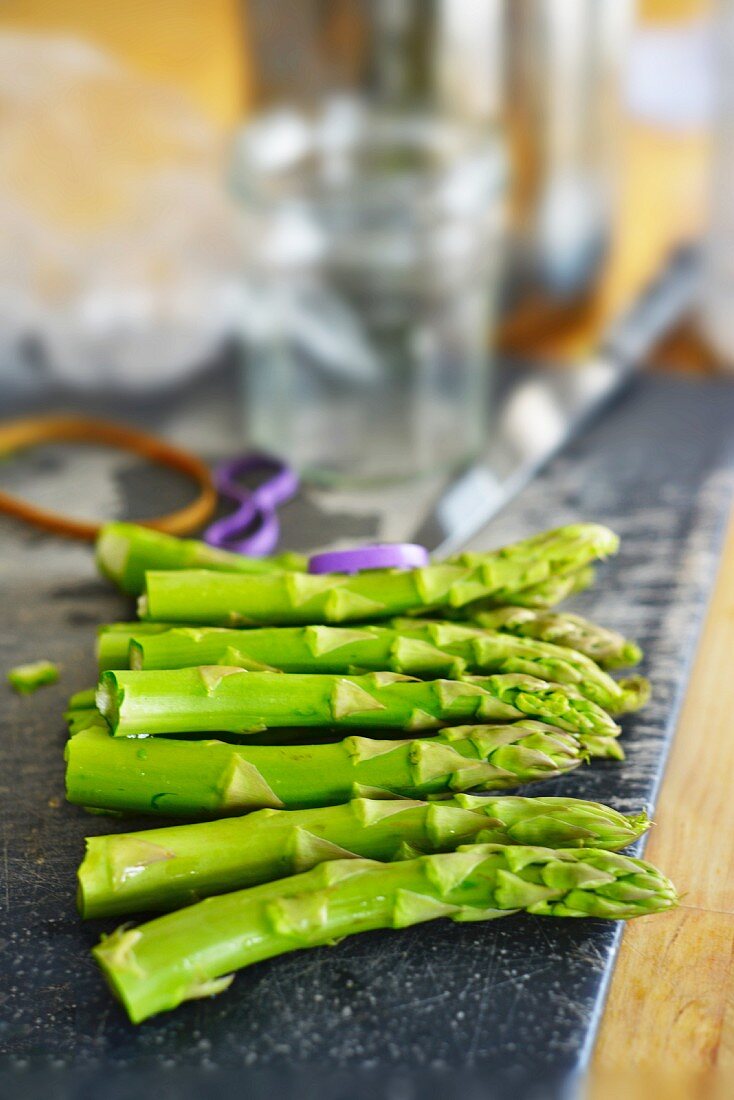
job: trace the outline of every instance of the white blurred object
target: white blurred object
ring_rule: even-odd
[[[625,95],[626,105],[631,115],[649,124],[676,130],[699,128],[710,121],[713,95],[712,78],[712,57],[714,49],[714,35],[711,18],[701,18],[687,22],[658,26],[637,27],[631,41],[625,76]]]
[[[504,134],[511,164],[508,246],[502,273],[504,303],[536,291],[560,302],[585,293],[598,275],[609,241],[620,150],[618,142],[621,77],[635,14],[635,0],[428,0],[298,0],[248,0],[248,31],[252,46],[252,81],[256,103],[263,109],[287,105],[314,106],[332,95],[350,92],[391,112],[425,111],[492,129],[498,122]],[[561,218],[558,231],[550,221]]]
[[[723,365],[734,370],[734,0],[718,0],[714,41],[714,120],[711,186],[710,190],[709,225],[703,255],[703,282],[700,316],[704,336]]]
[[[141,389],[168,384],[192,372],[210,355],[232,325],[232,312],[240,306],[225,289],[241,277],[242,253],[234,212],[228,204],[221,181],[223,136],[177,93],[134,74],[98,50],[75,40],[5,32],[0,35],[0,370],[21,376],[25,368],[21,344],[30,339],[36,342],[47,370],[68,382],[90,388]]]

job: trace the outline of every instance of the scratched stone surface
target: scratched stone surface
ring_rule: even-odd
[[[62,684],[23,699],[0,687],[2,851],[0,861],[0,1095],[63,1096],[184,1095],[338,1097],[382,1096],[407,1100],[441,1090],[441,1096],[558,1096],[586,1065],[621,930],[617,924],[513,917],[482,925],[455,925],[440,921],[403,931],[371,933],[339,944],[262,963],[238,975],[229,992],[217,999],[195,1002],[134,1029],[106,991],[88,950],[114,922],[80,922],[74,908],[74,874],[86,835],[111,831],[116,825],[63,804],[63,709],[66,695],[89,684],[93,676],[92,646],[95,623],[129,615],[128,604],[95,577],[88,549],[6,523],[0,527],[3,619],[0,669],[45,656],[62,664]],[[625,764],[597,764],[533,791],[604,800],[625,811],[653,805],[716,565],[734,486],[734,386],[653,377],[640,380],[472,543],[486,548],[549,526],[584,518],[608,523],[623,536],[620,556],[600,568],[597,586],[574,606],[643,641],[655,698],[642,714],[624,721]],[[123,513],[142,498],[147,509],[175,503],[183,488],[158,481],[155,489],[126,457],[92,463],[66,454],[61,465],[95,507]],[[314,498],[292,504],[284,526],[291,544],[341,537],[358,537],[380,529],[381,519],[358,508],[324,516]],[[21,483],[33,470],[9,471],[2,484]],[[36,472],[56,469],[54,456],[44,456]]]

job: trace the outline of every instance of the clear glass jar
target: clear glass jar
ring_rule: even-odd
[[[258,315],[257,332],[249,323],[244,360],[246,432],[249,442],[285,457],[308,479],[324,484],[378,483],[459,467],[478,451],[484,439],[488,406],[488,330],[496,283],[505,164],[496,138],[429,117],[377,115],[351,101],[334,101],[314,117],[284,111],[260,118],[242,131],[234,148],[233,187],[251,226],[246,278],[250,317]]]

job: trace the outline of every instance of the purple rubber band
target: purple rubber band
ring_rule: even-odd
[[[257,504],[266,508],[273,508],[291,499],[299,490],[299,480],[293,469],[283,462],[270,456],[254,453],[223,462],[215,468],[213,478],[215,486],[220,494],[234,500],[244,501],[254,498]],[[248,489],[240,485],[237,479],[247,474],[261,472],[271,474],[262,484],[253,489]]]
[[[429,564],[429,554],[426,548],[417,544],[400,543],[365,546],[348,550],[327,552],[314,555],[309,559],[308,572],[312,574],[337,573],[353,574],[365,570],[396,568],[397,569],[409,569],[420,568]]]
[[[204,541],[215,547],[256,557],[263,556],[275,550],[280,536],[280,527],[275,508],[291,499],[298,491],[299,479],[293,470],[283,462],[269,456],[258,454],[248,454],[222,463],[214,470],[213,481],[220,495],[235,502],[238,506],[232,514],[211,524],[204,533]],[[244,488],[236,479],[246,474],[266,472],[272,475],[254,489]]]
[[[256,508],[252,501],[246,501],[230,515],[212,524],[205,532],[204,539],[209,545],[254,557],[264,556],[275,550],[280,534],[280,527],[275,511]],[[243,534],[254,524],[258,524],[250,534]]]

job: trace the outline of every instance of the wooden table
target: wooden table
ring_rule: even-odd
[[[704,1087],[724,1097],[734,1078],[734,750],[734,517],[728,532],[720,572],[689,685],[660,798],[646,857],[663,867],[685,895],[679,910],[630,923],[626,929],[596,1049],[592,1090],[593,1097],[662,1095],[650,1088],[650,1076],[669,1075],[669,1098],[703,1094]],[[620,1074],[625,1080],[624,1094],[619,1090]]]
[[[626,930],[601,1027],[589,1087],[592,1100],[634,1100],[665,1095],[667,1100],[704,1096],[734,1097],[734,513],[715,591],[693,669],[646,856],[664,868],[685,895],[678,911],[630,923]],[[707,185],[707,142],[703,136],[667,134],[637,124],[627,130],[614,247],[599,290],[582,308],[563,316],[529,312],[509,323],[503,337],[511,350],[555,356],[561,362],[588,354],[603,327],[650,279],[671,247],[701,231]],[[655,355],[654,368],[693,370],[705,376],[718,368],[692,323],[670,337]]]
[[[734,519],[733,515],[706,625],[700,642],[646,856],[664,868],[685,895],[677,911],[630,923],[626,930],[598,1041],[589,1090],[593,1100],[666,1096],[666,1100],[695,1096],[734,1097]],[[551,331],[540,329],[525,339],[533,346],[553,349],[560,358],[584,354],[605,322],[645,283],[671,245],[698,230],[706,185],[706,141],[700,137],[664,135],[642,127],[630,127],[626,142],[627,171],[620,197],[618,231],[610,265],[599,292],[580,314]],[[699,340],[688,331],[667,342],[655,365],[710,372],[715,366]]]

